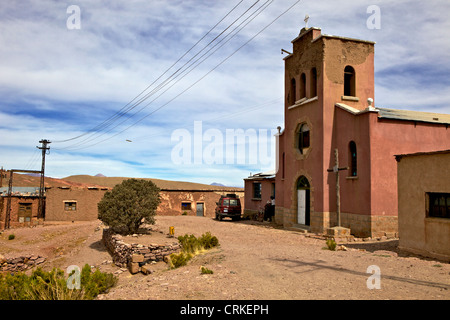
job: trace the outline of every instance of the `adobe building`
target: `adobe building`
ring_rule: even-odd
[[[46,216],[45,221],[90,221],[98,219],[98,204],[101,200],[106,192],[113,188],[107,187],[57,187],[55,188],[47,188],[46,203]],[[244,191],[238,188],[214,189],[197,189],[192,190],[164,189],[160,190],[161,202],[156,212],[156,215],[170,216],[187,215],[214,217],[216,204],[221,195],[232,193],[237,194],[242,200],[244,197]]]
[[[398,155],[396,157],[398,169],[398,213],[399,235],[399,248],[405,251],[450,262],[450,150]]]
[[[11,205],[9,219],[9,227],[16,228],[18,227],[33,226],[43,223],[43,219],[38,219],[39,197],[39,187],[13,187],[11,194]],[[4,229],[6,224],[7,214],[6,216],[8,197],[8,187],[2,187],[0,190],[0,229]]]
[[[260,173],[252,175],[245,179],[244,180],[245,204],[244,214],[244,218],[253,216],[259,212],[259,210],[263,210],[268,200],[269,201],[272,196],[275,197],[275,172],[267,172],[265,173]]]
[[[100,202],[104,195],[111,188],[89,187],[54,187],[46,189],[46,212],[45,221],[90,221],[98,219],[98,209],[97,204]]]
[[[211,217],[211,218],[215,217],[215,212],[216,204],[222,195],[231,194],[236,194],[241,199],[242,207],[244,207],[244,190],[237,188],[228,188],[223,190],[217,189],[218,190],[206,189],[193,189],[189,190],[185,189],[181,190],[171,189],[161,189],[160,195],[161,197],[161,202],[157,210],[156,215],[169,216],[185,215],[196,216]]]
[[[298,36],[292,41],[293,47],[292,53],[285,57],[285,91],[284,128],[279,135],[278,171],[276,175],[276,222],[288,227],[295,227],[320,234],[337,225],[337,210],[336,173],[327,171],[336,166],[334,150],[338,150],[339,167],[346,170],[339,171],[341,226],[351,229],[352,234],[359,237],[377,237],[387,235],[395,235],[398,231],[397,166],[394,155],[450,149],[450,115],[380,108],[374,102],[374,42],[322,34],[319,28],[303,28]]]

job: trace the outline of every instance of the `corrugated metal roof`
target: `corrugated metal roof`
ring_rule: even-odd
[[[379,118],[392,119],[413,121],[435,123],[450,124],[450,114],[444,114],[425,112],[414,111],[394,109],[380,108],[377,107],[376,109],[379,110]]]
[[[12,196],[39,196],[39,187],[13,187],[12,190]],[[1,196],[7,196],[8,192],[8,187],[1,187],[0,190]]]
[[[272,179],[276,177],[276,171],[274,170],[273,171],[262,173],[258,173],[250,176],[246,179],[252,180],[250,179]]]

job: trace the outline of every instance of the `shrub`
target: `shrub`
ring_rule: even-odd
[[[161,201],[159,194],[160,190],[153,182],[147,180],[137,179],[124,180],[121,184],[115,186],[111,191],[106,192],[103,198],[98,204],[98,218],[114,231],[121,234],[125,235],[137,233],[139,228],[143,223],[154,224],[154,217],[157,208]]]
[[[336,250],[336,245],[337,245],[334,239],[329,239],[325,241],[327,242],[326,243],[329,250],[334,251]]]
[[[193,257],[193,253],[181,252],[177,254],[176,253],[172,253],[169,257],[168,262],[170,268],[173,269],[186,265],[189,260]]]
[[[14,234],[10,234],[8,237],[8,240],[12,240],[15,239],[15,235]]]
[[[218,246],[219,244],[218,238],[216,236],[212,236],[210,232],[208,232],[202,235],[202,236],[199,240],[201,244],[201,246],[205,249],[209,249]]]
[[[169,266],[171,269],[186,265],[188,261],[198,254],[203,251],[219,245],[218,237],[212,236],[210,232],[208,232],[197,238],[193,235],[186,235],[177,237],[182,248],[182,252],[176,254],[174,253],[169,256],[168,261]]]
[[[41,268],[35,269],[29,277],[23,273],[0,275],[0,300],[93,300],[98,294],[105,293],[117,283],[117,279],[114,275],[103,273],[98,270],[92,273],[89,265],[84,266],[80,276],[81,290],[69,289],[65,277],[64,271],[54,268],[51,272],[43,271]]]
[[[213,274],[213,271],[203,266],[201,266],[201,274]]]

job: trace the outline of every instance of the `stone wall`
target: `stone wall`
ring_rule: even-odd
[[[166,256],[168,256],[173,253],[178,253],[181,249],[180,244],[174,241],[174,244],[164,245],[154,244],[146,245],[135,243],[132,244],[124,242],[122,236],[113,232],[110,228],[103,230],[103,236],[102,240],[112,257],[114,264],[123,268],[128,267],[130,273],[134,274],[140,272],[147,274],[150,272],[146,265],[154,262],[164,261]]]
[[[34,267],[41,264],[46,261],[46,258],[37,255],[23,256],[12,258],[6,258],[0,254],[0,272],[21,272]]]

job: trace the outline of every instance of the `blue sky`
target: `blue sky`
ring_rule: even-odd
[[[310,17],[308,25],[321,28],[323,33],[375,41],[375,104],[380,107],[450,113],[450,36],[450,3],[446,1],[301,1],[271,25],[267,25],[292,5],[297,0],[251,1],[174,0],[126,1],[102,1],[98,0],[65,2],[43,0],[39,1],[1,1],[0,9],[0,165],[7,169],[26,169],[39,170],[41,158],[36,146],[41,138],[52,141],[50,153],[47,158],[46,176],[63,177],[76,174],[140,177],[242,186],[244,178],[251,173],[273,170],[274,164],[274,148],[267,154],[273,161],[250,161],[248,144],[245,155],[239,154],[233,163],[175,163],[172,153],[178,144],[172,137],[176,131],[191,135],[192,160],[194,156],[194,123],[201,121],[203,133],[213,133],[213,139],[201,141],[204,148],[221,137],[225,149],[227,130],[256,131],[260,146],[265,131],[270,139],[272,130],[283,125],[284,64],[281,48],[291,51],[291,42],[305,24],[303,20],[307,13]],[[162,75],[161,79],[145,93],[153,92],[147,99],[114,121],[104,123],[124,107]],[[208,43],[218,36],[216,43],[253,12],[256,17],[222,46],[209,51]],[[366,11],[371,4],[380,7],[380,29],[368,29],[366,23],[371,14]],[[204,54],[210,57],[192,69],[179,69],[193,57],[198,58]],[[72,20],[74,12],[68,9],[71,4],[80,8],[79,20]],[[178,77],[164,86],[156,87],[177,70]],[[206,34],[204,38],[172,68],[168,69]],[[236,20],[236,24],[220,36],[220,32]],[[67,28],[77,22],[80,28]],[[217,27],[206,33],[223,18]],[[237,20],[247,10],[247,14]]]

